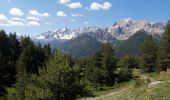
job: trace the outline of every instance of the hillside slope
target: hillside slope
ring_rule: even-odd
[[[61,46],[61,50],[63,50],[63,52],[64,52],[71,55],[75,58],[81,58],[86,57],[92,55],[98,51],[102,44],[103,43],[98,42],[97,40],[86,34],[83,34],[83,35],[76,38],[68,41]]]
[[[115,51],[115,54],[120,57],[128,54],[129,55],[139,55],[140,53],[140,51],[143,45],[145,37],[148,35],[146,31],[141,30],[139,31],[132,36],[128,39],[123,41],[119,41],[119,40],[115,43],[114,47]],[[161,38],[157,35],[153,35],[154,40],[158,43],[159,43],[160,39]]]
[[[66,53],[71,55],[75,58],[83,58],[94,54],[98,51],[102,44],[102,43],[98,41],[98,40],[94,38],[89,35],[85,34],[82,35],[78,37],[68,41],[62,44],[59,48]],[[139,55],[140,53],[140,51],[143,45],[145,36],[147,36],[148,35],[146,31],[141,30],[136,33],[128,39],[126,40],[114,40],[116,41],[112,42],[113,46],[114,47],[116,56],[120,57],[128,54],[129,55]],[[156,35],[153,35],[154,39],[158,44],[160,40],[160,37]]]

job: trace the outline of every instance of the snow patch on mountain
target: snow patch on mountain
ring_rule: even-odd
[[[111,33],[113,37],[114,36],[116,39],[121,40],[126,40],[130,37],[135,33],[140,30],[144,30],[144,31],[148,32],[148,34],[154,35],[158,34],[156,35],[161,35],[164,31],[164,24],[162,23],[157,23],[140,20],[141,21],[135,21],[130,18],[126,19],[124,19],[117,22],[115,22],[115,24],[111,27],[108,28],[109,33]]]
[[[77,29],[72,30],[67,28],[59,28],[53,29],[47,32],[45,32],[33,38],[36,40],[43,41],[43,40],[47,41],[54,40],[59,40],[66,41],[77,37],[83,34],[87,34],[91,36],[101,42],[111,42],[115,40],[115,38],[119,40],[126,40],[138,31],[140,30],[144,30],[145,31],[149,34],[154,35],[161,35],[164,31],[164,26],[166,26],[162,23],[158,23],[145,21],[141,20],[137,21],[130,19],[132,18],[129,18],[121,20],[117,22],[115,22],[115,24],[113,26],[105,28],[95,27],[81,27]]]

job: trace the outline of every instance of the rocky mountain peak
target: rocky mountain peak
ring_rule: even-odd
[[[144,30],[145,31],[149,34],[155,35],[153,34],[160,35],[163,33],[164,29],[164,24],[162,23],[150,22],[142,20],[133,20],[130,18],[125,18],[127,19],[123,19],[114,23],[113,26],[104,28],[98,27],[81,27],[73,30],[66,28],[68,27],[62,28],[58,28],[51,30],[47,32],[45,32],[35,37],[36,40],[69,40],[77,37],[83,34],[87,34],[101,42],[111,42],[115,40],[115,38],[119,40],[126,40],[138,31],[140,30]]]

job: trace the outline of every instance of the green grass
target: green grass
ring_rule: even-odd
[[[156,96],[160,98],[163,98],[163,100],[170,100],[170,83],[164,83],[166,84],[161,84],[157,87],[154,89],[155,93],[155,97]]]
[[[133,82],[135,81],[130,81],[128,82],[118,83],[110,87],[108,86],[99,86],[97,90],[96,89],[94,86],[89,86],[89,89],[92,91],[93,95],[92,96],[96,97],[97,96],[104,95],[111,92],[117,91],[121,89],[125,88],[135,83]]]
[[[117,100],[126,100],[130,98],[130,100],[170,100],[170,83],[166,82],[170,79],[170,77],[168,74],[166,77],[161,75],[158,73],[146,73],[143,75],[147,75],[149,77],[153,78],[155,81],[160,80],[164,81],[165,83],[160,84],[152,88],[149,88],[147,87],[148,83],[147,82],[143,84],[138,87],[135,87],[130,90],[123,93],[120,93],[122,94],[115,97],[118,97],[114,99]]]
[[[118,84],[111,87],[107,87],[105,86],[99,87],[103,89],[97,91],[93,88],[95,87],[91,87],[91,89],[93,89],[94,96],[98,97],[102,96],[106,96],[103,99],[108,100],[170,100],[170,83],[167,82],[170,81],[170,75],[163,76],[158,73],[140,73],[140,70],[136,69],[134,69],[133,74],[135,76],[140,76],[135,79],[128,82]],[[148,83],[147,79],[151,78],[155,81],[159,81],[160,80],[164,81],[164,83],[162,83],[151,88],[148,88]],[[109,93],[115,93],[114,95],[110,95],[108,96]],[[142,80],[143,75],[144,76],[148,77]],[[121,91],[125,89],[126,88],[128,88],[128,89],[124,91]],[[88,98],[86,98],[82,100],[88,100]],[[97,99],[97,100],[101,100],[101,99]],[[135,85],[138,84],[140,85]],[[129,88],[127,87],[131,87]]]
[[[170,74],[160,75],[160,73],[156,72],[152,72],[154,73],[145,73],[143,74],[154,79],[155,80],[159,81],[163,81],[170,80]]]

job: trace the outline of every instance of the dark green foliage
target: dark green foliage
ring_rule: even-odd
[[[64,44],[62,50],[64,50],[64,53],[57,51],[55,53],[51,51],[50,45],[44,45],[43,47],[39,44],[35,45],[29,37],[21,37],[20,42],[16,39],[16,34],[9,34],[9,37],[4,31],[0,31],[0,36],[0,94],[5,93],[4,87],[12,87],[7,89],[8,93],[7,98],[9,99],[24,100],[70,100],[78,98],[92,94],[87,88],[88,83],[93,86],[98,90],[98,86],[111,86],[118,82],[128,81],[133,78],[132,75],[132,68],[138,68],[140,59],[136,56],[132,56],[133,54],[135,55],[139,54],[139,51],[142,47],[142,64],[145,71],[152,71],[155,69],[156,55],[156,44],[151,36],[148,36],[145,31],[140,31],[127,40],[123,41],[117,41],[116,46],[113,48],[111,43],[102,44],[95,39],[87,35],[83,35],[79,37],[69,41],[68,44]],[[169,31],[168,28],[165,32],[161,42],[162,43],[159,51],[160,57],[158,60],[159,65],[163,68],[167,67],[169,64],[170,42]],[[80,61],[79,64],[69,56],[65,54],[73,54],[73,58],[80,58],[90,56],[90,57]],[[118,59],[117,59],[115,55],[115,49],[118,56],[120,57],[127,54],[131,54]],[[17,77],[17,81],[15,83],[15,76]],[[142,46],[140,46],[144,43],[143,49]],[[17,68],[17,76],[16,74],[16,70]],[[145,36],[147,36],[145,39],[144,41]]]
[[[51,47],[49,43],[47,46],[46,44],[43,48],[44,54],[44,60],[47,61],[48,59],[52,54]]]
[[[138,68],[139,64],[138,63],[138,58],[133,56],[126,56],[122,58],[117,62],[117,60],[114,53],[114,49],[113,49],[111,44],[109,43],[105,44],[104,44],[96,54],[83,60],[82,61],[81,63],[83,68],[85,69],[84,74],[85,72],[85,77],[94,87],[97,91],[99,86],[104,85],[111,86],[118,82],[123,82],[128,81],[133,78],[132,73],[132,69],[134,68]]]
[[[1,30],[0,33],[0,95],[2,95],[5,91],[4,87],[6,87],[10,86],[15,83],[15,76],[16,72],[15,68],[16,66],[15,67],[16,62],[18,59],[20,51],[19,45],[19,41],[16,38],[16,34],[11,34],[11,32],[9,36],[7,36],[5,31]]]
[[[103,45],[99,51],[93,56],[88,58],[88,60],[87,58],[84,64],[83,62],[83,64],[85,68],[85,75],[88,80],[94,84],[97,89],[97,87],[98,84],[103,84],[108,85],[110,86],[114,84],[114,79],[115,77],[114,72],[116,69],[116,58],[114,52],[114,51],[111,44],[110,43],[104,44]]]
[[[8,70],[10,69],[10,65],[8,64],[9,54],[9,43],[8,38],[5,32],[6,31],[1,30],[0,33],[0,95],[2,95],[5,91],[3,87],[3,85],[8,85],[6,84],[8,81],[8,77],[9,79],[8,72],[9,74]]]
[[[29,74],[33,73],[34,75],[34,73],[38,74],[38,68],[39,68],[43,67],[48,58],[51,54],[51,50],[50,45],[46,45],[43,47],[42,48],[40,44],[37,45],[39,46],[34,45],[34,44],[30,39],[29,37],[21,37],[21,43],[20,45],[23,52],[25,52],[25,56],[26,60],[27,60],[25,64],[26,70],[27,73]]]
[[[139,58],[136,56],[125,55],[125,56],[120,59],[118,63],[118,66],[121,67],[125,67],[133,69],[134,68],[139,68]]]
[[[51,55],[51,50],[50,45],[46,45],[43,47],[41,47],[41,45],[36,46],[30,39],[29,37],[21,37],[21,41],[20,45],[21,49],[21,53],[17,62],[17,68],[16,66],[17,71],[17,75],[16,87],[14,88],[10,88],[8,89],[8,93],[7,97],[10,99],[14,99],[21,100],[27,99],[26,96],[26,89],[27,85],[29,82],[32,74],[39,74],[39,69],[44,68],[45,63]]]
[[[0,33],[0,64],[1,66],[5,64],[6,64],[6,63],[8,59],[7,57],[9,57],[9,42],[8,37],[5,32],[6,31],[1,30]]]
[[[17,94],[16,95],[18,96],[16,96],[18,100],[23,100],[25,97],[25,90],[27,82],[27,77],[28,79],[26,72],[26,66],[28,61],[28,57],[27,56],[28,50],[26,49],[24,49],[21,54],[19,58],[19,60],[17,66],[17,77],[16,88]]]
[[[16,75],[17,77],[17,84],[23,84],[26,78],[25,79],[21,78],[25,75],[32,73],[34,73],[38,74],[38,68],[42,68],[47,60],[48,60],[48,57],[51,56],[51,50],[50,45],[45,45],[42,49],[41,45],[35,46],[34,44],[29,37],[21,37],[20,42],[17,38],[16,34],[14,33],[15,34],[10,33],[8,36],[5,31],[1,30],[0,33],[0,80],[0,95],[4,95],[6,92],[6,88],[9,87],[14,86],[14,85],[16,81]],[[19,87],[21,88],[17,90],[21,90],[25,88]],[[19,58],[20,55],[20,60]],[[22,79],[24,80],[19,80]],[[18,61],[18,65],[17,63]],[[17,72],[16,71],[17,68]],[[17,75],[15,74],[17,73]]]
[[[85,70],[84,69],[85,77],[85,78],[91,82],[95,86],[96,90],[98,89],[98,85],[102,84],[103,82],[104,77],[103,74],[103,70],[101,68],[100,64],[100,60],[98,59],[100,59],[97,54],[93,56],[88,58],[82,63],[81,64],[83,65],[81,65]]]
[[[116,72],[118,72],[116,74],[117,78],[116,76],[116,82],[115,80],[116,84],[118,82],[123,82],[131,80],[133,77],[132,73],[132,69],[125,67],[121,67],[119,68],[118,68]]]
[[[20,42],[17,40],[16,33],[12,34],[10,32],[9,36],[9,40],[10,48],[9,46],[10,50],[10,61],[11,59],[10,63],[12,64],[10,64],[14,69],[15,71],[16,62],[18,59],[21,51],[20,48]]]
[[[135,59],[134,58],[134,57],[126,55],[127,56],[122,57],[118,62],[118,67],[116,72],[117,74],[117,82],[121,82],[128,81],[131,79],[132,79],[133,75],[132,77],[132,68],[134,68],[138,67],[138,65]]]
[[[114,72],[116,68],[116,58],[114,52],[114,50],[111,44],[109,43],[105,44],[104,44],[99,51],[100,63],[100,67],[103,71],[104,80],[105,84],[110,85],[112,85],[114,82]]]
[[[47,64],[47,68],[45,69],[40,70],[40,72],[38,76],[36,75],[32,75],[31,80],[28,85],[26,90],[27,96],[27,98],[32,99],[42,99],[59,100],[70,100],[75,99],[77,95],[83,96],[88,94],[88,92],[86,89],[86,85],[82,76],[80,75],[81,71],[80,66],[71,62],[70,57],[69,57],[58,51],[57,51],[54,56],[54,57],[51,58]]]
[[[11,77],[14,77],[11,79],[13,82],[14,83],[16,79],[15,80],[16,70],[16,63],[18,59],[21,52],[20,43],[18,39],[17,38],[16,33],[12,34],[13,33],[10,33],[8,39],[9,37],[9,50],[10,50],[9,54],[11,55],[9,57],[11,70],[10,74],[11,72]]]
[[[141,64],[141,69],[145,72],[151,72],[155,71],[156,67],[157,52],[157,45],[154,41],[154,40],[151,35],[147,36],[145,38],[143,47],[141,53],[141,61],[142,59]]]
[[[165,26],[165,31],[162,36],[159,50],[158,57],[158,69],[161,70],[167,70],[165,69],[170,68],[170,23],[167,23],[166,28]]]

